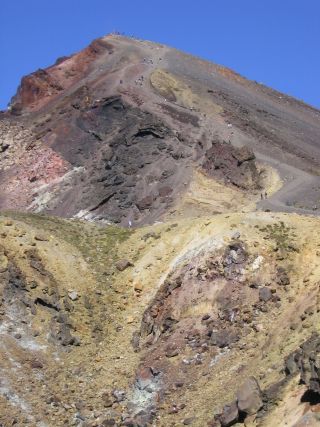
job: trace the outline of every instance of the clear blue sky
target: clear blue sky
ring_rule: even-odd
[[[0,40],[1,54],[0,77],[0,108],[5,108],[10,98],[14,94],[22,76],[38,69],[52,64],[58,57],[70,54],[83,48],[93,39],[115,30],[146,39],[164,43],[231,68],[243,75],[294,96],[320,108],[320,86],[319,81],[320,59],[320,0],[127,0],[0,0]]]

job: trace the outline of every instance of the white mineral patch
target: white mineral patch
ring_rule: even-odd
[[[252,264],[252,270],[254,271],[258,270],[261,266],[264,258],[262,258],[264,257],[260,255],[256,258],[255,259]]]

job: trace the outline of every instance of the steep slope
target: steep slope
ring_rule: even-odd
[[[0,336],[0,424],[6,426],[152,426],[270,427],[279,426],[302,427],[319,425],[320,402],[319,373],[320,341],[320,243],[319,112],[305,104],[246,79],[229,70],[154,43],[110,35],[97,40],[81,52],[58,60],[53,66],[24,77],[8,111],[0,113]]]
[[[54,66],[38,71],[23,79],[7,113],[2,113],[1,124],[2,153],[1,158],[1,208],[26,209],[70,217],[77,216],[116,222],[126,225],[152,222],[171,210],[192,185],[197,170],[237,189],[256,202],[265,191],[270,171],[266,164],[278,170],[288,188],[278,196],[263,203],[261,207],[284,210],[317,211],[319,196],[319,155],[318,151],[319,113],[310,107],[244,79],[224,68],[205,62],[164,46],[111,35],[96,41],[83,51],[71,57],[60,60]],[[266,188],[267,193],[272,193],[272,188]]]

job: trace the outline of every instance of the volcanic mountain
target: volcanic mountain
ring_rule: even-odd
[[[320,141],[320,112],[300,101],[246,79],[228,69],[162,45],[113,34],[93,41],[86,49],[24,77],[7,110],[0,113],[0,255],[0,371],[0,420],[2,426],[181,426],[319,426],[320,398],[320,276]]]
[[[67,217],[78,217],[128,225],[128,221],[135,225],[153,222],[175,208],[198,178],[197,172],[207,177],[212,177],[233,189],[249,195],[265,192],[264,187],[270,185],[270,173],[263,163],[277,168],[286,181],[286,189],[262,206],[288,211],[317,209],[319,160],[319,112],[293,99],[246,80],[227,69],[202,61],[161,45],[114,36],[109,36],[95,41],[83,51],[68,58],[57,59],[56,65],[24,77],[7,113],[1,115],[2,148],[1,159],[1,193],[0,208],[5,209],[23,209]],[[220,211],[212,204],[208,212]]]

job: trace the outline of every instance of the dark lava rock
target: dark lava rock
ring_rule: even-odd
[[[230,329],[226,329],[226,330],[217,331],[213,331],[211,334],[210,339],[210,344],[216,346],[220,348],[228,347],[231,344],[238,341],[239,337],[235,330]]]
[[[145,112],[137,105],[130,104],[119,93],[107,94],[104,78],[98,85],[90,86],[87,81],[66,95],[61,88],[53,90],[55,67],[24,77],[22,84],[23,90],[18,93],[19,102],[13,101],[12,112],[17,110],[19,104],[30,107],[31,98],[37,103],[46,102],[49,93],[51,98],[59,93],[59,101],[54,110],[50,109],[50,128],[36,129],[35,135],[47,144],[49,129],[55,136],[54,143],[49,147],[60,156],[61,163],[65,162],[80,172],[71,177],[67,188],[48,179],[49,185],[55,186],[56,197],[44,210],[56,215],[68,217],[84,212],[97,219],[104,219],[127,226],[134,221],[135,225],[149,222],[159,218],[186,189],[185,184],[190,181],[193,167],[201,166],[211,175],[225,182],[248,189],[257,187],[259,180],[254,157],[248,148],[240,149],[221,141],[208,150],[209,144],[199,144],[196,166],[193,162],[194,150],[191,139],[181,136],[181,124],[170,128],[164,117],[160,117],[155,113]],[[33,171],[29,171],[30,178],[15,200],[25,199],[18,196],[22,193],[34,194],[34,178]],[[51,174],[50,162],[39,164],[39,176],[46,176]],[[27,143],[31,153],[35,146],[34,136],[29,137]],[[10,198],[1,204],[1,208],[10,208]],[[193,125],[198,127],[198,117],[189,115],[197,120]],[[179,120],[187,114],[179,112]],[[0,180],[0,191],[5,182]],[[40,93],[34,98],[33,90]],[[154,184],[150,194],[150,183]],[[91,56],[88,63],[93,64]],[[165,116],[171,115],[168,110]],[[21,171],[25,169],[22,163]],[[70,143],[65,144],[66,138]]]
[[[240,241],[237,241],[232,243],[226,248],[224,256],[223,263],[225,267],[225,273],[226,277],[232,277],[238,269],[238,266],[245,263],[248,258],[248,254],[246,249],[244,243]]]
[[[10,145],[3,142],[1,142],[0,145],[0,153],[2,153],[6,151],[10,146]]]
[[[117,425],[115,420],[113,419],[106,419],[108,420],[104,420],[101,424],[102,427],[112,427]]]
[[[259,174],[255,162],[255,157],[252,151],[246,147],[239,148],[233,147],[228,150],[228,144],[224,144],[217,140],[210,149],[206,151],[204,158],[203,167],[206,172],[210,175],[232,183],[236,186],[245,189],[256,189],[260,188],[260,181]]]
[[[239,421],[240,417],[242,421],[248,416],[257,414],[261,414],[260,410],[263,406],[263,397],[261,390],[257,381],[254,377],[249,377],[239,388],[237,392],[237,399],[224,407],[222,413],[215,416],[215,420],[219,420],[221,427],[228,427],[235,424]]]
[[[238,402],[234,401],[233,402],[229,404],[224,406],[223,411],[219,418],[222,427],[227,427],[231,426],[237,422],[239,418],[239,412],[238,408],[237,403]]]
[[[245,146],[242,147],[235,150],[232,152],[233,157],[237,160],[239,167],[242,163],[250,161],[255,159],[255,156],[253,152],[249,147]]]
[[[190,417],[183,420],[183,425],[192,425],[195,420],[195,417]]]
[[[69,345],[75,346],[79,346],[80,342],[79,338],[72,336],[70,331],[70,327],[66,324],[61,324],[57,335],[57,339],[61,342],[62,346],[71,346]]]
[[[299,361],[301,354],[300,350],[290,354],[285,360],[285,373],[288,375],[292,375],[298,372],[299,370]]]
[[[123,421],[122,425],[126,427],[137,427],[137,423],[135,422],[134,418],[127,418]]]
[[[272,294],[271,290],[267,287],[263,287],[259,289],[259,297],[260,301],[267,302],[271,300],[272,298]]]
[[[320,336],[317,334],[313,334],[298,350],[289,355],[285,361],[285,372],[289,375],[299,372],[302,383],[307,385],[309,391],[316,393],[320,395]]]
[[[32,360],[30,364],[31,368],[36,369],[41,369],[43,368],[43,364],[38,360]]]
[[[280,285],[285,286],[290,284],[290,280],[286,271],[283,267],[279,267],[277,270],[277,275],[276,282]]]

